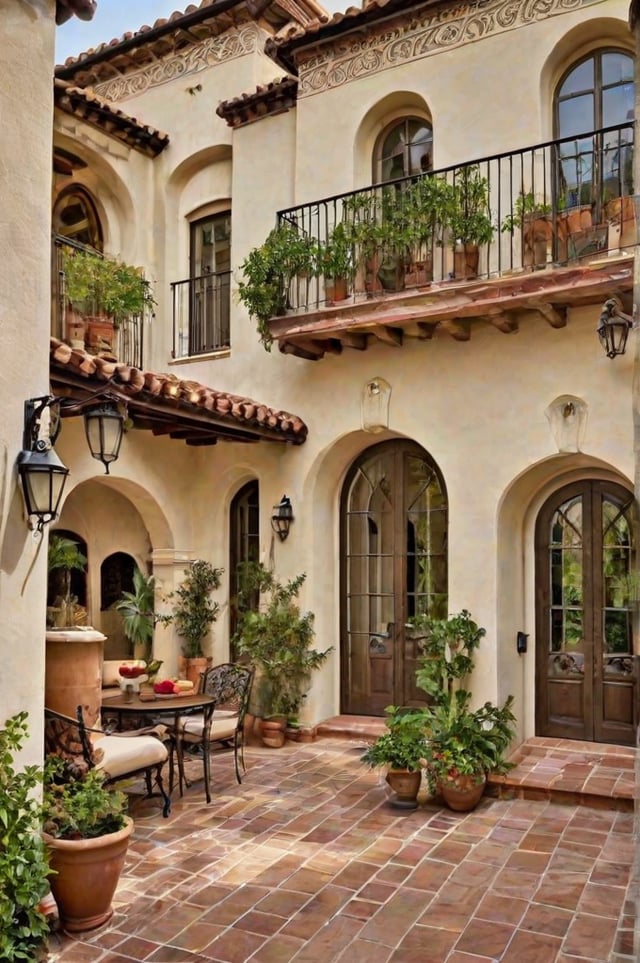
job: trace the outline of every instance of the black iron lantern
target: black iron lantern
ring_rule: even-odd
[[[31,451],[22,450],[18,457],[18,466],[28,517],[36,519],[36,530],[41,531],[44,524],[51,522],[57,517],[62,496],[69,470],[60,460],[51,446]]]
[[[291,502],[287,496],[284,494],[281,500],[273,509],[271,520],[272,529],[277,534],[281,541],[285,541],[288,536],[291,523],[294,519]]]
[[[611,298],[605,302],[598,322],[597,331],[601,344],[608,358],[612,358],[625,353],[628,335],[633,323],[633,319],[621,310],[617,299]]]
[[[86,437],[92,456],[103,463],[105,467],[105,473],[109,475],[109,465],[118,458],[120,448],[124,431],[124,417],[117,407],[111,404],[102,404],[85,412],[84,419]]]

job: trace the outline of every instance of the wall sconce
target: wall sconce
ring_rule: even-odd
[[[273,507],[273,512],[271,518],[271,525],[273,530],[279,537],[282,542],[288,537],[291,523],[294,519],[291,502],[288,496],[284,495],[278,505]]]
[[[622,311],[619,303],[614,297],[605,301],[598,323],[597,330],[601,345],[610,359],[625,353],[628,335],[633,323],[633,318]]]
[[[69,470],[60,460],[53,449],[60,430],[60,406],[69,411],[78,411],[85,403],[69,403],[68,399],[51,396],[43,396],[25,402],[24,411],[23,450],[19,453],[17,464],[29,519],[35,519],[35,525],[30,522],[37,532],[41,532],[44,525],[56,519]],[[85,412],[85,432],[92,456],[102,461],[108,474],[109,464],[118,457],[124,426],[124,415],[112,404],[102,404]]]

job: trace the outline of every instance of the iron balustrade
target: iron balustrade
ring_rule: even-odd
[[[206,274],[172,283],[173,323],[173,358],[181,358],[200,355],[225,349],[230,347],[230,295],[231,271],[206,273]]]
[[[63,341],[67,338],[66,314],[70,307],[67,295],[63,253],[64,249],[81,251],[102,258],[103,254],[90,247],[59,235],[54,235],[52,249],[52,298],[51,335]],[[143,369],[144,355],[144,318],[139,314],[119,319],[114,327],[111,353],[122,363]],[[84,317],[97,314],[97,305],[86,303],[72,306],[79,310]],[[87,343],[86,346],[91,350],[92,346]]]
[[[387,291],[470,277],[487,278],[519,271],[549,269],[632,248],[637,238],[633,170],[634,124],[626,123],[487,157],[337,195],[277,212],[276,226],[293,228],[296,237],[306,241],[308,260],[303,269],[284,279],[287,310],[302,312],[348,299],[383,296]],[[346,268],[340,286],[335,275],[339,264]],[[473,240],[478,240],[477,265],[473,266]]]

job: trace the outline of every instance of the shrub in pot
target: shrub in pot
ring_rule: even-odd
[[[175,600],[171,614],[157,616],[157,621],[166,624],[175,623],[176,630],[183,640],[182,652],[186,662],[186,678],[193,682],[197,689],[200,679],[200,674],[206,669],[208,661],[204,654],[203,644],[212,624],[216,621],[220,608],[219,603],[211,599],[211,593],[220,586],[223,569],[215,567],[208,561],[201,559],[196,559],[184,571],[185,578],[179,586],[167,596],[167,600]]]
[[[432,793],[441,792],[450,808],[469,809],[475,806],[483,794],[487,772],[505,772],[512,765],[503,758],[514,735],[513,697],[509,696],[501,708],[487,702],[477,710],[470,710],[471,693],[466,687],[468,677],[473,669],[473,653],[486,633],[472,618],[467,609],[446,619],[433,619],[423,615],[412,618],[410,624],[424,633],[423,652],[416,675],[417,685],[426,692],[430,703],[425,710],[425,724],[428,743],[425,755],[427,762],[427,775]]]
[[[52,872],[51,887],[64,929],[71,933],[88,931],[106,923],[113,914],[111,903],[123,868],[130,837],[133,830],[133,820],[126,815],[127,801],[124,793],[103,787],[104,773],[93,768],[80,778],[71,778],[62,760],[54,756],[48,758],[45,768],[43,804],[43,836]]]
[[[54,615],[53,620],[58,627],[72,626],[76,624],[77,598],[71,596],[71,574],[73,570],[84,572],[87,564],[87,558],[80,550],[78,543],[74,540],[52,532],[49,539],[47,560],[48,572],[57,574],[50,579],[54,605],[50,608]]]
[[[477,164],[463,166],[455,172],[453,184],[449,187],[448,199],[446,203],[446,222],[454,249],[454,272],[456,277],[473,278],[478,275],[479,247],[492,241],[495,230],[489,207],[489,183],[487,177],[482,177]]]
[[[268,721],[279,720],[284,735],[287,720],[298,715],[311,683],[312,673],[324,663],[333,647],[322,651],[312,648],[314,637],[314,615],[310,612],[301,612],[297,599],[306,576],[302,574],[286,582],[281,581],[260,563],[248,562],[239,566],[238,573],[240,621],[234,640],[235,651],[255,668],[256,675],[250,711]],[[245,602],[255,597],[256,589],[260,593],[261,601],[258,609],[251,609]]]
[[[426,763],[427,748],[425,731],[426,727],[425,713],[423,709],[388,706],[385,711],[387,732],[377,738],[367,749],[362,757],[362,761],[372,768],[387,767],[386,781],[397,795],[391,804],[404,808],[416,808],[423,769]]]
[[[8,719],[0,731],[0,810],[2,814],[0,825],[0,957],[5,963],[45,960],[48,929],[46,917],[39,909],[40,902],[49,891],[49,867],[40,835],[40,806],[36,792],[42,781],[42,772],[37,766],[16,767],[15,758],[22,748],[28,733],[27,722],[28,714],[23,711]]]
[[[124,591],[122,596],[115,604],[115,608],[122,617],[124,632],[131,645],[131,653],[133,658],[137,659],[141,658],[148,659],[151,653],[151,648],[155,623],[157,619],[154,609],[155,605],[155,579],[153,575],[146,575],[136,566],[133,575],[133,592]]]

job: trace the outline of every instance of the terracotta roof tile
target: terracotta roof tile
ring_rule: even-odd
[[[265,85],[259,85],[252,93],[245,93],[235,98],[226,101],[220,102],[216,110],[216,114],[226,121],[229,126],[236,127],[255,121],[268,114],[281,113],[294,107],[296,103],[298,82],[296,78],[287,76],[276,79]]]
[[[56,106],[67,113],[80,118],[102,129],[148,156],[156,157],[169,144],[169,135],[137,120],[94,92],[91,88],[79,88],[59,79],[54,79],[54,98]]]
[[[76,349],[55,338],[50,338],[50,364],[52,381],[63,382],[91,391],[109,382],[118,396],[129,403],[130,411],[136,413],[136,400],[152,405],[156,414],[165,413],[170,420],[182,416],[188,421],[190,415],[198,416],[205,429],[208,425],[213,436],[219,428],[221,435],[232,438],[235,430],[238,438],[247,440],[254,436],[301,445],[305,441],[308,430],[302,419],[293,414],[272,408],[245,397],[214,389],[193,380],[182,379],[175,375],[142,370]],[[208,413],[211,417],[202,422],[202,415]]]

